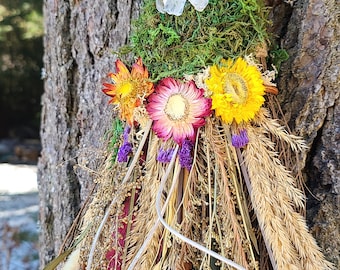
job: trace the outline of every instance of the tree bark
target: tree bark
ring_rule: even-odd
[[[40,243],[40,256],[41,268],[57,255],[67,232],[90,189],[92,176],[91,170],[95,171],[101,161],[98,150],[102,148],[104,134],[110,127],[113,116],[107,103],[107,98],[100,92],[102,81],[107,73],[114,70],[115,56],[111,53],[127,43],[131,20],[138,14],[140,1],[130,0],[104,0],[100,1],[84,0],[45,0],[44,6],[45,24],[45,36],[44,40],[45,90],[42,100],[42,119],[41,130],[42,152],[38,167],[38,178],[40,197],[41,228]],[[338,145],[339,137],[339,68],[340,64],[339,43],[339,4],[338,0],[302,0],[296,2],[293,8],[281,1],[274,1],[272,31],[278,35],[278,40],[288,52],[291,57],[282,66],[279,78],[280,100],[289,123],[293,131],[306,139],[310,149],[302,155],[299,163],[305,170],[307,185],[313,196],[308,193],[308,220],[312,231],[327,258],[339,265],[339,252],[340,246],[339,227],[340,221],[339,204],[340,200],[339,149]]]
[[[339,233],[340,215],[340,159],[339,136],[340,120],[339,97],[340,74],[339,70],[340,64],[340,33],[339,26],[340,2],[336,0],[319,1],[315,0],[305,0],[295,2],[293,9],[282,3],[274,8],[275,20],[279,32],[281,45],[287,50],[290,57],[282,66],[279,79],[280,99],[283,110],[293,132],[305,138],[310,149],[300,157],[299,166],[304,169],[307,188],[307,218],[311,231],[326,257],[340,269],[340,237]],[[282,14],[286,14],[281,19]]]
[[[83,0],[46,0],[44,4],[45,28],[44,47],[45,91],[42,98],[42,111],[41,134],[42,151],[38,166],[38,179],[40,198],[40,224],[41,228],[40,243],[40,262],[42,267],[57,255],[67,232],[88,193],[92,183],[91,170],[96,170],[98,163],[101,159],[97,150],[102,148],[104,134],[110,127],[113,115],[108,105],[108,100],[101,91],[103,79],[109,71],[114,71],[114,63],[116,58],[113,54],[118,48],[127,43],[131,20],[139,9],[139,1],[125,0],[105,0],[101,1]]]

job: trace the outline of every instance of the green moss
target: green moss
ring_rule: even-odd
[[[145,0],[141,16],[135,21],[131,41],[131,49],[136,56],[141,56],[151,74],[151,78],[155,81],[167,76],[172,76],[179,79],[185,74],[197,73],[203,67],[217,63],[222,58],[235,58],[253,52],[257,46],[269,39],[266,33],[267,19],[267,11],[259,1],[251,0],[210,0],[208,5],[203,12],[197,12],[188,2],[182,16],[176,16],[159,13],[156,9],[154,0]]]
[[[284,49],[282,49],[277,46],[275,46],[275,48],[270,51],[269,54],[271,63],[279,70],[280,70],[281,64],[287,60],[288,60],[289,56],[288,52]]]

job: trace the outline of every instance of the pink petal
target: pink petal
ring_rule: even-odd
[[[174,141],[180,144],[187,138],[191,138],[194,134],[194,130],[191,124],[178,124],[173,130],[173,137]]]
[[[157,135],[158,136],[163,139],[166,140],[170,138],[172,134],[172,126],[170,125],[164,125],[164,120],[163,122],[159,120],[157,121],[155,121],[153,125],[153,129]]]

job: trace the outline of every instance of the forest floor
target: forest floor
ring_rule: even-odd
[[[36,270],[39,268],[38,249],[38,220],[39,202],[37,190],[36,171],[36,165],[28,165],[16,164],[0,163],[0,270]]]

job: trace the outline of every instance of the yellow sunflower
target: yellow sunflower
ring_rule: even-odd
[[[222,60],[221,66],[214,65],[210,69],[210,77],[205,82],[208,88],[212,93],[212,109],[215,109],[216,116],[220,116],[225,123],[230,124],[234,119],[236,123],[247,122],[254,118],[255,115],[263,104],[264,100],[265,87],[262,80],[260,71],[254,66],[250,65],[244,60],[242,58],[238,58],[235,62],[231,59],[227,60]]]
[[[116,61],[116,69],[117,73],[111,73],[108,75],[112,80],[114,84],[105,83],[103,84],[105,88],[103,90],[104,93],[112,98],[109,102],[117,105],[120,111],[120,115],[121,119],[127,121],[131,126],[134,120],[133,117],[135,108],[141,106],[146,97],[147,97],[153,92],[154,88],[153,83],[150,81],[149,76],[147,69],[143,64],[141,58],[138,58],[136,62],[132,66],[131,73],[128,69],[124,64],[124,63],[119,60]]]

